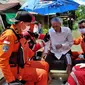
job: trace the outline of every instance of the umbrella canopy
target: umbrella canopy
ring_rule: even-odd
[[[42,15],[49,15],[57,13],[61,13],[72,10],[76,10],[78,8],[79,4],[78,3],[73,1],[74,0],[28,0],[25,4],[24,3],[20,9],[25,10],[29,12],[30,11],[38,13]]]

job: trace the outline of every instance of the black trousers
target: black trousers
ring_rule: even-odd
[[[65,70],[67,66],[67,60],[65,55],[67,54],[60,56],[62,57],[58,60],[55,56],[54,53],[49,52],[45,60],[49,65],[49,70]],[[72,54],[70,52],[70,51],[68,53]]]

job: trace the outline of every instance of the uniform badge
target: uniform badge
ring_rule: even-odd
[[[4,45],[3,47],[3,51],[6,52],[8,51],[9,47],[8,45]]]

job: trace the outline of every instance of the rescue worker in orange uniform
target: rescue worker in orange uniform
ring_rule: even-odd
[[[85,63],[79,63],[81,64],[76,64],[72,69],[72,71],[69,76],[68,79],[67,84],[65,85],[85,85]]]
[[[26,26],[30,24],[32,20],[32,17],[28,13],[23,11],[19,11],[16,16],[15,19],[12,19],[13,23],[14,22],[16,23],[12,25],[11,28],[12,29],[8,29],[1,34],[0,39],[0,68],[1,68],[7,83],[10,85],[21,85],[23,84],[19,81],[25,80],[23,81],[26,81],[25,85],[47,85],[48,73],[47,74],[48,70],[48,66],[49,67],[47,63],[44,60],[43,62],[39,61],[30,61],[30,57],[33,56],[33,52],[32,52],[28,46],[27,40],[21,36],[22,32],[26,27]],[[16,64],[10,64],[9,60],[10,61],[11,59],[10,58],[12,57],[12,53],[16,53],[18,50],[20,46],[21,45],[23,49],[23,52],[24,56],[23,54],[24,59],[23,62],[24,60],[23,68],[22,66],[20,67]],[[20,39],[18,41],[18,37],[15,35],[18,35]],[[32,54],[31,56],[30,52],[30,50]],[[17,62],[19,62],[18,60]]]
[[[67,85],[85,85],[85,63],[81,62],[80,64],[76,64],[72,69],[72,71],[69,77],[68,76],[68,80]],[[80,57],[80,61],[81,59],[85,59],[85,35],[84,37],[85,31],[85,19],[82,20],[78,23],[79,27],[79,29],[81,33],[82,36],[77,40],[73,43],[79,44],[80,42],[81,46],[83,52],[81,53],[76,52],[76,56],[77,54],[76,58],[78,61]],[[83,55],[81,56],[78,58],[79,55]],[[74,57],[75,57],[75,56],[74,55]]]
[[[26,26],[26,28],[22,33],[25,38],[28,42],[30,49],[32,49],[32,50],[35,54],[36,55],[38,54],[39,56],[40,57],[38,57],[37,56],[32,57],[32,60],[34,58],[35,61],[37,59],[35,58],[39,58],[40,61],[40,58],[41,60],[40,55],[42,55],[42,53],[40,52],[38,52],[38,50],[44,47],[46,42],[49,41],[50,37],[48,33],[44,34],[41,34],[33,32],[34,28],[34,26],[36,22],[35,19],[36,18],[32,15],[31,14],[32,18],[32,21],[35,23],[32,23],[28,26]],[[36,42],[37,39],[41,40],[38,42]]]
[[[72,52],[72,56],[73,60],[84,60],[85,58],[85,20],[81,20],[78,24],[79,30],[81,34],[81,36],[77,39],[74,40],[74,45],[79,45],[80,43],[82,50],[82,52],[74,52],[76,51]]]

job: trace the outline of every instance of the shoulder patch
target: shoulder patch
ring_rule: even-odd
[[[5,44],[2,49],[3,49],[4,52],[7,52],[9,48],[10,47],[6,44]]]

